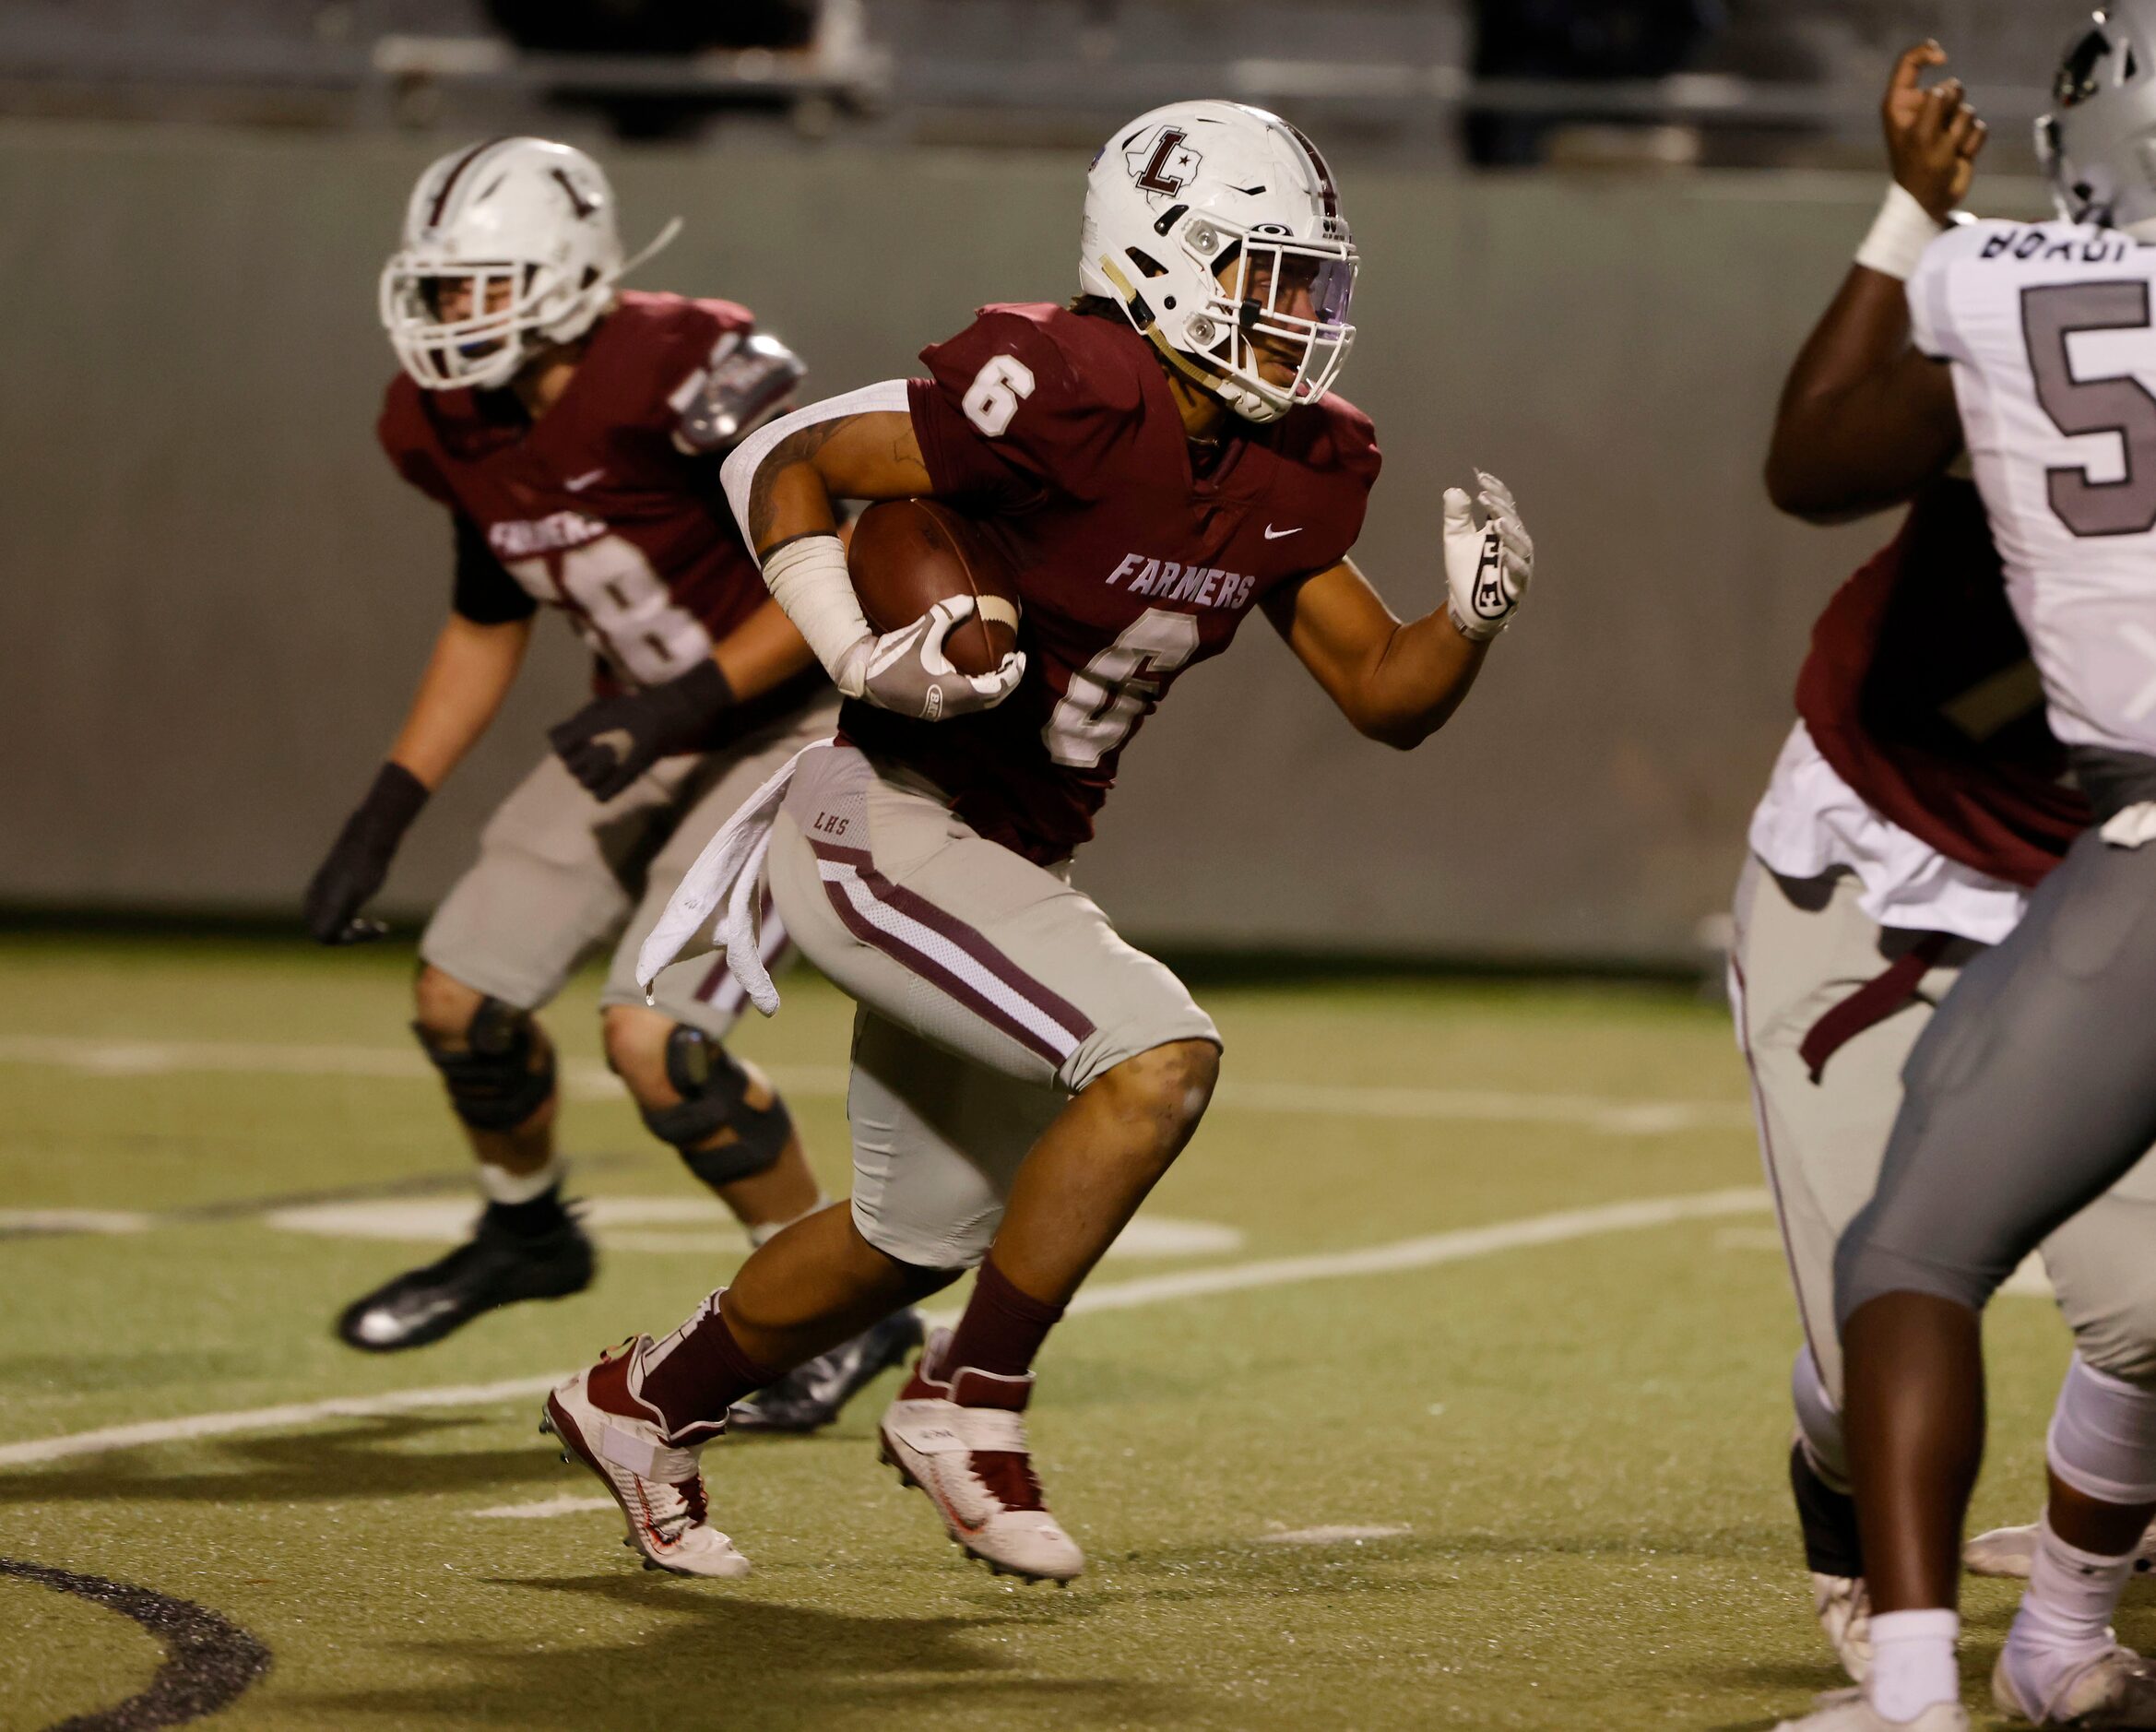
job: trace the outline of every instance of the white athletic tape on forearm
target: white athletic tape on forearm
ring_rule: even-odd
[[[910,413],[906,380],[886,381],[811,405],[771,422],[737,446],[721,466],[721,481],[730,507],[744,538],[753,549],[755,537],[749,521],[748,509],[756,472],[783,439],[805,427],[858,414],[883,412]]]
[[[857,671],[844,668],[848,651],[872,634],[852,586],[845,549],[836,535],[811,535],[779,547],[764,561],[764,575],[767,588],[847,697],[860,696]]]
[[[978,595],[977,599],[977,612],[984,622],[1001,624],[1015,632],[1019,623],[1019,611],[1013,602],[1002,597],[991,595]]]
[[[1855,254],[1855,264],[1905,282],[1913,273],[1925,249],[1949,226],[1938,221],[1898,182],[1890,184],[1870,231]]]

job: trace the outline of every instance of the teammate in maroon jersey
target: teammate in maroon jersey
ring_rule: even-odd
[[[801,364],[732,303],[617,291],[624,262],[606,178],[582,152],[536,139],[508,137],[445,157],[421,176],[383,284],[383,315],[405,371],[389,388],[379,434],[402,476],[451,511],[456,533],[453,611],[389,759],[307,891],[306,919],[322,943],[347,943],[381,931],[358,912],[382,883],[405,828],[491,721],[515,674],[539,603],[562,607],[595,652],[595,700],[551,731],[553,748],[488,824],[479,860],[437,911],[422,938],[415,1028],[477,1153],[487,1205],[469,1244],[354,1301],[338,1325],[349,1344],[378,1352],[429,1344],[494,1305],[579,1291],[592,1275],[592,1246],[562,1202],[554,1049],[534,1017],[592,948],[620,935],[602,1003],[606,1053],[657,1135],[672,1145],[760,1240],[823,1202],[786,1110],[768,1083],[720,1045],[742,1002],[722,968],[680,982],[647,1007],[633,960],[672,882],[748,792],[835,719],[828,682],[764,587],[717,492],[718,457],[790,397]],[[810,1426],[918,1338],[918,1320],[899,1315],[800,1370],[748,1422]],[[776,919],[764,934],[773,954],[786,940]]]
[[[989,307],[961,335],[924,351],[928,377],[871,387],[774,422],[728,459],[727,488],[773,590],[847,697],[835,743],[811,751],[731,825],[679,894],[639,971],[647,977],[719,896],[729,967],[766,1008],[776,1002],[754,955],[755,858],[767,846],[769,895],[799,944],[859,1002],[851,1100],[856,1183],[851,1204],[788,1228],[664,1343],[643,1336],[553,1393],[544,1422],[610,1486],[646,1560],[686,1573],[736,1573],[747,1565],[706,1521],[696,1450],[722,1431],[730,1404],[865,1322],[979,1269],[956,1331],[934,1338],[881,1429],[885,1457],[931,1498],[954,1540],[998,1571],[1063,1581],[1083,1568],[1078,1548],[1048,1512],[1024,1436],[1035,1356],[1078,1287],[1197,1127],[1218,1071],[1216,1030],[1169,970],[1128,945],[1067,875],[1131,738],[1184,670],[1224,650],[1243,621],[1261,609],[1356,727],[1402,749],[1435,731],[1460,703],[1528,582],[1533,550],[1502,483],[1481,477],[1482,527],[1463,491],[1446,495],[1447,609],[1403,625],[1348,561],[1380,465],[1368,420],[1329,391],[1348,348],[1356,254],[1330,172],[1307,137],[1270,113],[1204,101],[1147,113],[1103,148],[1088,183],[1076,303]],[[1019,647],[992,674],[958,673],[940,647],[971,597],[879,639],[864,622],[835,534],[833,501],[930,494],[958,503],[1008,554],[1025,602]]]

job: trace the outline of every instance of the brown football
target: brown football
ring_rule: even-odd
[[[962,595],[1001,599],[1012,610],[1012,622],[984,619],[980,611],[955,625],[946,640],[946,652],[954,666],[972,675],[991,672],[1016,644],[1015,614],[1021,606],[1015,574],[991,540],[976,525],[935,499],[910,498],[871,504],[855,524],[848,550],[849,575],[869,623],[879,633],[897,630],[922,617],[938,601]]]

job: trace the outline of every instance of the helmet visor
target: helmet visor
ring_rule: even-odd
[[[1309,242],[1248,232],[1226,289],[1234,326],[1234,371],[1287,408],[1314,402],[1333,386],[1352,343],[1355,330],[1349,317],[1358,261],[1351,240]]]

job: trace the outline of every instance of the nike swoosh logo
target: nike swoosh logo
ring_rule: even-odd
[[[603,479],[607,470],[602,467],[564,480],[563,485],[566,491],[573,492],[580,492]]]
[[[1301,532],[1301,526],[1278,530],[1268,523],[1263,532],[1264,538],[1269,540],[1285,538]]]

